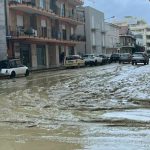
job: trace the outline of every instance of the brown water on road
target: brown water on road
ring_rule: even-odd
[[[118,94],[114,94],[119,88],[108,83],[108,82],[123,71],[134,69],[136,68],[132,66],[122,66],[114,64],[108,66],[103,66],[91,68],[87,68],[72,70],[34,74],[27,78],[19,78],[11,80],[6,80],[0,81],[0,150],[23,150],[27,149],[32,150],[82,150],[87,149],[91,150],[108,149],[114,150],[119,149],[124,150],[141,148],[146,150],[150,148],[149,141],[150,143],[150,129],[149,122],[138,120],[129,120],[126,118],[113,118],[103,117],[103,115],[116,111],[122,111],[126,110],[130,113],[135,110],[142,109],[147,112],[146,106],[141,106],[130,101],[125,97]],[[124,85],[120,85],[120,88]]]

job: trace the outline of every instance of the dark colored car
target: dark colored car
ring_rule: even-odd
[[[108,57],[104,55],[98,55],[98,57],[102,58],[102,64],[107,64],[109,60],[109,57]]]
[[[147,54],[143,52],[137,52],[133,54],[132,59],[132,65],[135,65],[133,64],[137,65],[137,63],[144,63],[144,65],[149,64],[149,58]]]
[[[130,63],[132,61],[132,57],[130,53],[122,53],[121,55],[120,53],[119,63]]]
[[[113,53],[110,57],[109,63],[116,62],[114,63],[119,62],[120,56],[120,54],[118,53],[114,54]]]

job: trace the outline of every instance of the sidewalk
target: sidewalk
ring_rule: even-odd
[[[38,68],[34,69],[36,68],[30,69],[31,74],[32,73],[39,73],[43,72],[54,71],[65,70],[65,67],[64,66],[60,66],[58,67],[44,68]]]

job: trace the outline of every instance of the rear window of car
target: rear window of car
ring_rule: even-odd
[[[81,59],[81,57],[77,56],[68,56],[67,58],[66,56],[66,60],[72,60]]]
[[[124,57],[129,57],[131,55],[129,54],[122,54],[119,56]]]
[[[143,54],[141,53],[136,53],[132,55],[135,57],[143,57]]]
[[[119,57],[121,55],[117,54],[113,54],[110,56],[115,57]]]
[[[94,58],[94,55],[84,55],[83,58]]]

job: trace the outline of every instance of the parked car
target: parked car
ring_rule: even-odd
[[[98,57],[93,54],[87,54],[83,56],[83,58],[85,61],[85,65],[91,65],[89,66],[95,65],[95,66],[99,64],[102,64],[102,58],[100,57]]]
[[[120,54],[118,53],[114,53],[116,54],[113,54],[110,56],[109,63],[115,62],[119,62],[120,56]]]
[[[108,57],[104,55],[98,55],[98,57],[102,58],[102,64],[107,64],[109,60],[109,57]]]
[[[77,55],[69,55],[71,56],[67,56],[65,59],[64,66],[67,68],[76,67],[80,67],[85,66],[85,62],[82,58],[81,56]]]
[[[10,60],[6,60],[0,61],[0,74],[3,76],[9,76],[10,78],[14,78],[19,75],[22,75],[29,76],[29,71],[28,67],[25,66],[20,63],[22,62],[18,59],[8,59]]]
[[[149,58],[147,54],[148,53],[142,52],[137,52],[133,54],[132,59],[132,65],[136,64],[137,66],[137,63],[144,63],[144,65],[149,64]]]
[[[122,53],[121,55],[120,53],[119,63],[127,63],[125,62],[130,63],[132,60],[132,55],[129,53]]]

